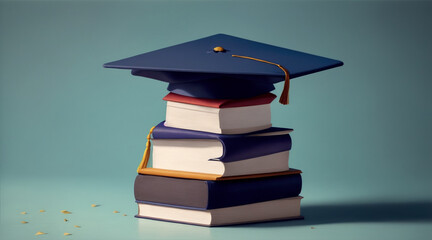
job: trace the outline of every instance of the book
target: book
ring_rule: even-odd
[[[167,127],[161,122],[153,131],[153,168],[170,170],[212,174],[222,177],[278,172],[289,170],[289,151],[291,148],[291,139],[289,134],[293,129],[277,128],[271,128],[257,132],[246,134],[225,135],[210,133]]]
[[[242,99],[213,99],[195,98],[172,93],[170,93],[163,98],[167,103],[166,118],[165,125],[170,127],[209,132],[221,134],[238,134],[256,131],[268,128],[272,126],[271,121],[271,114],[270,103],[277,97],[273,94],[269,93],[250,98]]]
[[[230,207],[207,210],[202,210],[151,204],[147,203],[138,203],[138,213],[135,217],[144,218],[197,225],[206,226],[219,226],[240,224],[293,219],[300,219],[304,218],[300,214],[300,202],[302,198],[300,195],[296,197],[288,198]]]
[[[267,177],[243,179],[220,181],[208,181],[192,179],[187,179],[139,174],[135,180],[134,189],[135,199],[139,203],[161,204],[171,206],[180,206],[202,210],[229,207],[254,203],[298,196],[301,192],[302,184],[301,176],[298,170],[292,170],[286,175]]]

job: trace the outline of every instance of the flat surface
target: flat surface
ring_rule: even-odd
[[[307,196],[302,201],[302,214],[305,220],[296,220],[224,227],[210,228],[134,218],[137,208],[133,200],[133,183],[122,183],[115,181],[107,181],[103,182],[99,179],[64,179],[56,181],[48,179],[39,179],[35,181],[25,182],[20,179],[2,180],[0,239],[8,240],[31,239],[189,239],[265,239],[271,236],[275,238],[290,236],[301,239],[426,239],[432,235],[432,203],[419,200],[370,199],[367,201],[335,199],[326,201],[317,201],[318,197]],[[33,236],[38,231],[49,233],[47,235]],[[73,214],[62,214],[60,210],[68,210]],[[72,233],[72,236],[63,236],[64,232]],[[91,204],[101,204],[97,207],[91,207]],[[23,211],[27,211],[26,216],[19,213]],[[77,224],[82,228],[76,228],[72,226]],[[43,213],[39,213],[40,209],[47,210]],[[22,225],[20,221],[29,221]],[[64,218],[70,220],[65,223]]]
[[[219,2],[202,1],[91,2],[41,2],[37,1],[13,2],[0,1],[0,240],[29,239],[252,239],[355,239],[431,239],[432,163],[432,95],[431,66],[432,60],[432,2],[381,2],[307,1],[303,2],[259,1]],[[272,121],[274,126],[296,129],[292,134],[293,145],[289,165],[303,171],[303,221],[281,222],[209,229],[133,218],[137,210],[133,197],[133,184],[137,167],[142,157],[149,129],[164,119],[166,102],[161,99],[168,93],[165,84],[132,76],[126,71],[103,69],[103,63],[221,32],[279,46],[343,60],[345,66],[292,80],[289,106],[272,103]],[[62,215],[59,210],[71,210],[71,215]],[[33,236],[38,231],[47,232],[47,235]],[[282,86],[274,92],[279,97]],[[71,232],[72,236],[63,236],[63,232]],[[81,230],[70,227],[81,224]],[[102,204],[95,209],[90,204]]]

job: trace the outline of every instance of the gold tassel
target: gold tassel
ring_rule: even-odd
[[[150,157],[151,147],[151,136],[153,131],[155,127],[154,125],[150,130],[148,136],[147,134],[147,139],[146,148],[144,152],[142,160],[137,170],[139,172],[140,169],[146,168]]]
[[[279,68],[283,70],[285,74],[285,78],[284,85],[281,95],[279,99],[279,102],[284,105],[290,104],[289,103],[289,97],[290,79],[288,70],[283,67],[284,66],[278,65],[277,65]]]
[[[284,83],[284,87],[281,95],[279,101],[281,104],[285,105],[289,104],[289,95],[290,81],[289,72],[287,69],[280,65],[276,63],[271,62],[264,60],[246,56],[234,55],[231,56],[234,57],[242,58],[246,59],[253,60],[270,64],[274,65],[280,68],[280,69],[284,71],[285,77]]]

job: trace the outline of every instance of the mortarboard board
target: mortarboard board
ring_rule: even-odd
[[[272,91],[275,83],[285,81],[283,95],[280,101],[287,105],[287,97],[290,79],[344,65],[341,61],[318,56],[249,40],[223,34],[217,34],[211,36],[169,47],[116,61],[104,64],[104,67],[111,68],[130,69],[133,75],[155,79],[169,83],[168,90],[174,93],[191,97],[217,99],[235,99],[252,97]],[[286,98],[285,103],[282,98]]]

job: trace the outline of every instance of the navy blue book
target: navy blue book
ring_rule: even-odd
[[[220,181],[211,181],[188,179],[165,177],[139,174],[136,178],[134,188],[136,203],[143,203],[181,208],[204,210],[230,207],[274,200],[299,196],[301,191],[302,183],[301,175],[299,170],[290,170],[291,174],[280,176]]]
[[[273,127],[263,130],[245,134],[219,134],[168,127],[165,126],[163,121],[157,125],[153,131],[153,140],[166,139],[194,139],[205,140],[207,139],[216,140],[222,143],[223,147],[223,154],[217,158],[219,161],[228,162],[237,161],[284,151],[290,150],[292,146],[292,141],[289,133],[293,131],[293,129],[285,128]]]
[[[204,176],[212,176],[207,178],[196,177],[196,174],[191,176],[187,174],[188,178],[212,180],[222,177],[229,177],[246,175],[282,172],[289,170],[288,160],[289,158],[289,151],[292,145],[290,135],[291,129],[273,127],[263,130],[246,134],[235,134],[229,135],[204,132],[167,127],[162,122],[154,128],[152,141],[153,149],[153,168],[143,168],[138,170],[139,173],[146,174],[159,175],[175,177],[185,177],[171,171],[175,171],[204,174]],[[162,170],[163,173],[168,173],[163,170],[170,170],[169,174],[155,174],[156,169]]]

